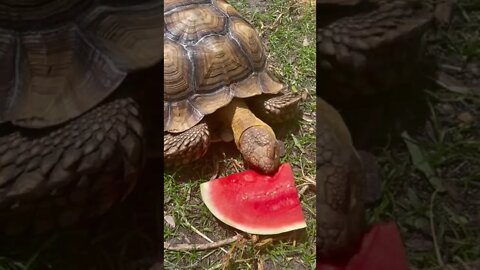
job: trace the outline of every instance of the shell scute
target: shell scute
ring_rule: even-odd
[[[176,12],[166,15],[165,16],[165,27],[167,31],[172,37],[172,39],[184,44],[188,44],[199,40],[206,35],[215,34],[220,34],[224,32],[226,20],[220,13],[213,9],[203,6],[198,7],[188,7]]]
[[[256,31],[247,23],[242,19],[232,19],[231,26],[232,35],[236,37],[242,48],[243,48],[255,71],[260,71],[264,68],[266,61],[266,56],[264,50],[263,45]]]
[[[253,71],[246,57],[238,51],[239,47],[230,38],[219,36],[212,36],[204,39],[193,49],[194,61],[196,65],[195,71],[196,85],[199,92],[209,92],[245,78]]]
[[[188,92],[191,91],[189,75],[191,73],[191,69],[187,58],[188,54],[184,47],[178,45],[178,44],[168,40],[165,40],[164,49],[164,100],[175,100],[183,97],[189,94]]]
[[[164,92],[165,115],[164,124],[164,131],[171,132],[182,132],[192,127],[202,120],[204,116],[213,113],[218,109],[227,105],[234,97],[245,98],[266,93],[277,93],[286,87],[275,79],[266,70],[266,63],[267,59],[261,39],[255,29],[230,5],[225,1],[220,0],[204,1],[194,1],[170,0],[166,2],[165,17],[165,51],[170,50],[170,53],[165,53],[165,69],[170,72],[165,75]],[[179,48],[174,51],[170,48],[175,47]],[[166,59],[172,57],[177,59]]]

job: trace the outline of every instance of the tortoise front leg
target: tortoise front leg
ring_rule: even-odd
[[[199,159],[205,155],[210,144],[211,136],[209,127],[207,123],[202,121],[195,126],[181,133],[173,134],[175,133],[166,133],[164,137],[164,162],[166,166],[177,166],[189,163]]]
[[[292,119],[296,114],[298,110],[298,105],[301,99],[301,96],[295,93],[291,92],[287,92],[274,95],[270,95],[266,94],[260,96],[256,96],[248,100],[249,106],[256,115],[263,120],[269,123],[273,124],[278,123],[282,123]]]

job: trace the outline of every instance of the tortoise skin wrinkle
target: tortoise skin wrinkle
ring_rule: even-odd
[[[2,0],[0,4],[0,66],[0,122],[12,122],[17,126],[39,128],[57,125],[76,117],[98,104],[115,90],[124,79],[128,72],[138,69],[152,66],[161,60],[163,37],[162,5],[161,1],[143,1],[133,5],[124,0],[86,1],[71,0],[59,1],[23,1],[17,2]]]

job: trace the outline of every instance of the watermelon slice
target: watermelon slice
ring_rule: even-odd
[[[374,225],[367,234],[364,235],[359,251],[355,254],[347,261],[334,263],[321,260],[317,260],[317,270],[366,270],[377,269],[400,270],[408,270],[408,263],[404,246],[400,234],[396,225],[393,221],[388,223],[378,224]]]
[[[248,170],[243,172],[234,174],[207,182],[201,184],[200,187],[202,199],[213,215],[226,224],[248,233],[263,235],[277,234],[306,227],[306,224],[299,199],[297,190],[294,181],[292,169],[288,163],[284,163],[279,168],[277,172],[274,176],[262,175],[252,170]]]

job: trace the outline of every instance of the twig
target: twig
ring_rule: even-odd
[[[236,159],[231,159],[231,164],[232,164],[234,168],[236,173],[240,172],[241,169],[240,168],[242,167]]]
[[[308,176],[304,176],[304,178],[308,183],[312,185],[316,188],[316,181],[311,178],[313,177]]]
[[[232,243],[241,239],[242,239],[242,235],[237,235],[223,240],[204,244],[174,244],[166,242],[164,242],[164,249],[178,251],[185,251],[200,250],[204,250],[216,248]]]
[[[271,25],[267,26],[262,25],[260,28],[261,29],[260,34],[260,36],[264,37],[265,29],[269,30],[274,29],[280,23],[282,18],[285,14],[283,12],[279,14],[275,20]]]
[[[216,250],[214,250],[210,252],[209,253],[202,257],[200,261],[202,261],[213,254],[214,253],[218,251]]]
[[[305,192],[309,187],[309,185],[307,182],[305,185],[304,183],[301,189],[300,189],[298,193],[300,198],[301,197],[302,197]],[[301,185],[297,186],[297,189],[299,186]]]
[[[190,223],[184,215],[183,217],[184,221],[187,225],[191,227],[191,229],[199,235],[206,240],[211,243],[215,242],[201,232]],[[228,253],[225,249],[221,248],[220,248],[224,253]]]

